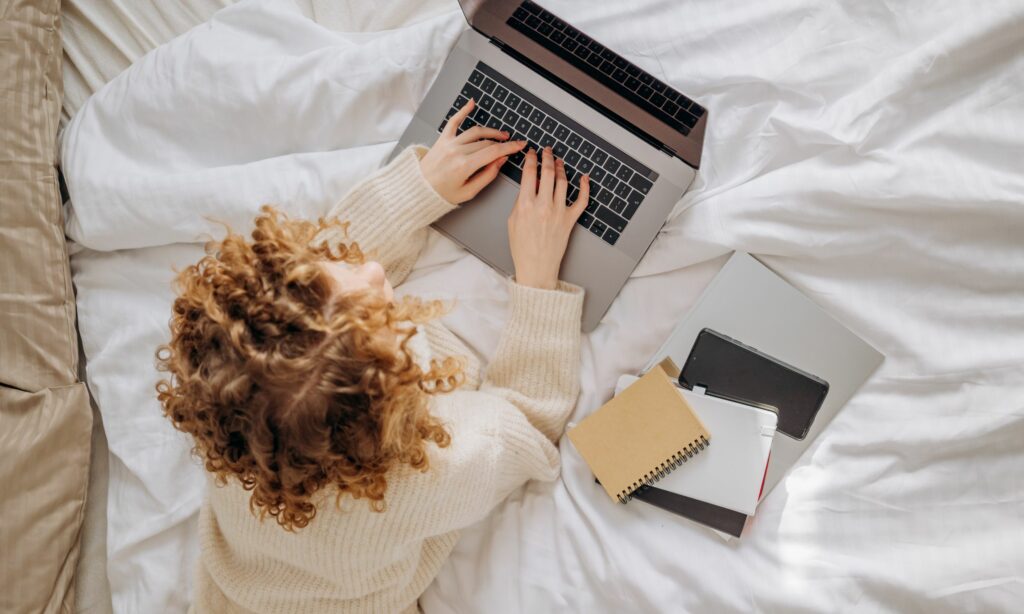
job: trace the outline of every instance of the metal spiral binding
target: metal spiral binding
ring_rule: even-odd
[[[703,436],[700,437],[687,445],[644,475],[638,480],[633,482],[628,490],[624,490],[617,495],[619,502],[624,504],[631,500],[638,489],[645,486],[651,486],[710,445],[710,441]]]

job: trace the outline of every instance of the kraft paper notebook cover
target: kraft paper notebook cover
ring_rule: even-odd
[[[692,458],[709,444],[711,435],[684,398],[679,395],[673,382],[659,364],[568,432],[568,436],[610,497],[624,504],[639,487],[653,483]]]
[[[690,461],[687,469],[674,472],[660,481],[657,488],[748,515],[755,513],[779,417],[773,411],[716,398],[676,387],[676,392],[686,400],[699,418],[714,435],[715,445]],[[623,375],[618,380],[616,390],[623,390],[639,379],[635,376]]]

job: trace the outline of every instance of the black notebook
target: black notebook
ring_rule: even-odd
[[[748,518],[745,514],[654,487],[644,486],[633,493],[633,498],[642,501],[729,535],[739,538]]]

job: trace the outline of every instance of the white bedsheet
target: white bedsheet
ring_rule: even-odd
[[[610,505],[567,440],[563,442],[563,478],[554,484],[530,484],[464,537],[421,603],[427,612],[815,610],[1010,611],[1024,598],[1024,267],[1024,53],[1024,8],[1014,3],[927,3],[715,2],[696,7],[666,0],[631,3],[545,3],[599,39],[708,106],[711,120],[702,171],[601,326],[585,340],[581,361],[583,390],[574,420],[595,409],[612,391],[616,376],[642,365],[734,248],[758,254],[774,269],[889,356],[887,361],[763,505],[740,543],[726,544],[698,526],[642,504]],[[63,160],[73,204],[67,231],[87,249],[72,258],[89,383],[103,414],[111,451],[108,552],[115,611],[183,611],[188,601],[202,479],[185,441],[161,416],[153,395],[153,350],[166,336],[172,268],[196,260],[209,215],[242,229],[262,202],[275,202],[300,215],[318,215],[386,155],[429,85],[463,24],[456,10],[411,11],[390,30],[366,35],[326,31],[286,2],[245,1],[145,58],[86,103],[65,134]],[[445,239],[436,236],[403,291],[459,301],[445,322],[485,358],[493,351],[505,314],[506,298],[497,275]]]

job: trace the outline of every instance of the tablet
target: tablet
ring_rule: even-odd
[[[828,382],[709,328],[704,328],[698,335],[678,379],[681,386],[691,390],[695,387],[704,387],[708,395],[769,409],[778,413],[777,431],[798,440],[805,438],[829,390]]]

